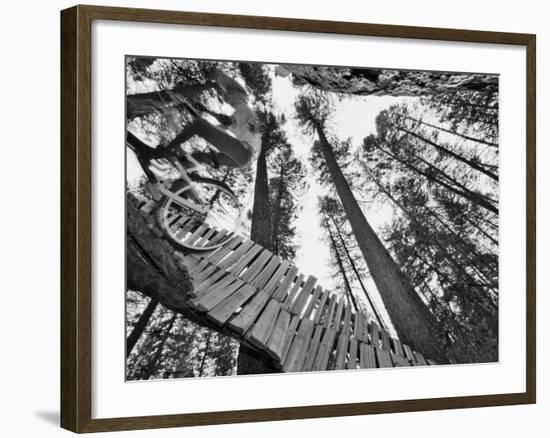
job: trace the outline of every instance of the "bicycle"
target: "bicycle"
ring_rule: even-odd
[[[188,153],[184,153],[179,143],[170,148],[152,148],[141,141],[135,135],[127,131],[126,145],[133,150],[148,180],[148,189],[159,203],[156,213],[157,223],[167,238],[175,245],[190,251],[209,251],[220,247],[229,241],[239,230],[242,225],[243,212],[237,197],[225,182],[202,176],[196,172],[201,169],[201,164]],[[203,234],[208,230],[208,234]]]

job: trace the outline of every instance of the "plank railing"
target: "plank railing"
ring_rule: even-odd
[[[376,324],[367,312],[356,312],[343,297],[322,287],[314,276],[301,274],[294,265],[242,236],[233,235],[224,245],[214,250],[189,252],[173,251],[173,257],[186,267],[193,283],[194,290],[187,294],[189,308],[207,321],[209,326],[215,325],[224,333],[270,356],[281,371],[288,372],[434,365],[432,361],[390,335],[385,329]],[[171,222],[183,241],[199,246],[207,246],[228,235],[226,231],[215,229],[193,219],[181,216],[172,218]],[[162,234],[151,217],[156,207],[154,200],[141,203],[130,194],[130,200],[148,220],[149,224],[160,238]]]

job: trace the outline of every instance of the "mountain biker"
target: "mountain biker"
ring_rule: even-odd
[[[215,147],[216,151],[203,152],[197,151],[190,154],[198,162],[211,165],[215,167],[224,166],[235,168],[247,167],[259,152],[261,145],[261,138],[258,117],[248,104],[248,95],[245,89],[235,80],[217,68],[214,68],[206,85],[202,87],[203,91],[209,87],[216,87],[224,99],[233,109],[232,114],[220,123],[214,116],[215,122],[210,121],[212,113],[201,105],[194,105],[187,99],[197,96],[197,85],[167,92],[147,93],[146,99],[139,95],[128,96],[128,117],[132,118],[148,111],[163,114],[167,119],[175,106],[184,102],[184,106],[193,114],[194,120],[185,126],[167,146],[162,149],[162,153],[167,155],[181,151],[181,145],[195,135],[202,138]],[[173,102],[173,106],[166,102],[167,97]],[[189,95],[187,88],[193,90]]]

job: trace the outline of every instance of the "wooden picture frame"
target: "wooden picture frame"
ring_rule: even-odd
[[[280,420],[448,409],[536,403],[536,297],[535,280],[536,250],[535,243],[536,199],[535,115],[536,105],[535,56],[536,35],[526,34],[431,28],[264,17],[89,6],[76,6],[61,12],[61,426],[75,432],[89,432]],[[92,254],[92,191],[91,118],[92,92],[91,88],[92,44],[91,26],[94,20],[104,20],[288,31],[461,42],[470,42],[524,46],[526,50],[526,102],[527,204],[526,267],[526,392],[517,393],[325,405],[167,415],[93,419],[92,414]]]

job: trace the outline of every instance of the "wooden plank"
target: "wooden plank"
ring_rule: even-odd
[[[303,367],[303,371],[310,371],[313,369],[314,363],[320,343],[322,334],[324,329],[322,325],[316,325],[314,335],[310,343],[306,356],[305,362]]]
[[[206,260],[202,259],[196,259],[196,262],[186,264],[187,269],[190,276],[194,279],[204,270],[210,266],[212,266]]]
[[[291,307],[294,300],[302,287],[304,275],[300,273],[296,278],[283,304],[284,304],[285,308],[289,310],[290,310]]]
[[[162,218],[164,218],[165,217],[165,223],[169,228],[176,221],[185,216],[183,215],[179,212],[169,212],[171,211],[167,212],[166,217],[163,215]]]
[[[277,256],[273,256],[268,263],[261,272],[261,273],[249,282],[260,289],[264,288],[276,270],[280,267],[281,263],[281,259]]]
[[[289,351],[285,359],[285,362],[282,369],[286,372],[296,372],[302,370],[313,331],[314,327],[314,323],[308,319],[301,320],[299,328],[293,340]]]
[[[335,295],[331,295],[328,308],[323,320],[323,326],[326,328],[330,328],[330,324],[334,313],[337,302],[337,299]]]
[[[379,347],[380,335],[380,330],[377,324],[373,322],[370,323],[371,344],[375,347]]]
[[[264,250],[254,261],[246,270],[246,271],[239,276],[244,280],[242,281],[250,282],[258,275],[259,275],[261,271],[265,266],[273,255],[270,251]]]
[[[193,278],[193,282],[195,285],[199,285],[201,283],[209,277],[213,275],[216,270],[216,266],[209,263],[205,260],[208,264],[206,268],[191,278]]]
[[[236,278],[231,278],[227,281],[222,280],[219,285],[215,285],[198,298],[193,299],[190,303],[198,310],[207,312],[213,309],[215,306],[228,297],[245,283]]]
[[[411,349],[408,345],[404,344],[403,343],[403,348],[405,353],[405,357],[412,363],[415,364],[416,362],[416,360]]]
[[[244,284],[243,286],[215,306],[207,315],[211,319],[221,325],[225,324],[230,317],[257,291],[252,285]]]
[[[303,318],[308,318],[313,320],[313,312],[320,295],[322,292],[322,287],[319,285],[317,285],[314,291],[306,309],[304,313]]]
[[[287,332],[285,336],[285,341],[284,345],[281,359],[281,363],[284,363],[289,350],[297,328],[298,324],[301,320],[296,316],[291,314],[291,321],[288,328]]]
[[[240,313],[238,314],[228,322],[230,328],[239,333],[245,333],[253,324],[263,309],[270,297],[265,291],[261,290],[242,308]]]
[[[374,348],[373,346],[363,342],[359,342],[359,354],[360,352],[359,362],[360,368],[364,369],[367,368],[377,368]]]
[[[357,330],[356,335],[356,336],[359,342],[360,341],[367,343],[369,342],[368,326],[368,322],[367,317],[364,313],[359,313],[357,316],[359,315],[360,321],[360,325]]]
[[[350,331],[351,323],[351,319],[352,313],[351,306],[347,305],[345,308],[344,316],[343,321],[343,330],[348,332]]]
[[[260,287],[270,294],[271,294],[275,291],[279,284],[281,280],[287,271],[289,264],[289,262],[285,260],[279,265],[277,269],[273,275],[265,285],[266,286]],[[278,299],[274,296],[273,294],[273,298]]]
[[[335,313],[334,318],[332,325],[334,329],[338,331],[340,329],[341,319],[345,304],[345,300],[342,296],[338,301],[338,305]]]
[[[240,260],[231,267],[228,271],[229,272],[238,277],[241,273],[264,248],[259,245],[255,244],[240,258]]]
[[[346,306],[340,335],[337,348],[336,356],[335,369],[344,369],[348,347],[350,334],[351,312],[351,306]]]
[[[168,228],[170,232],[173,233],[177,231],[183,225],[191,219],[187,216],[175,215],[175,217],[180,217],[174,222],[173,223],[171,218],[169,224]]]
[[[381,348],[376,347],[375,349],[376,355],[378,362],[380,368],[388,368],[393,367],[393,362],[391,361],[390,352]]]
[[[200,294],[197,298],[197,300],[206,295],[210,294],[219,289],[222,289],[228,286],[236,280],[236,277],[228,274],[224,274],[226,275],[221,276],[219,280],[213,283],[207,288],[202,289]],[[223,271],[220,272],[223,274]]]
[[[207,245],[209,241],[217,232],[217,230],[213,228],[209,228],[207,232],[201,237],[196,241],[194,245],[197,247],[202,247],[207,246]]]
[[[221,270],[219,270],[215,272],[210,276],[203,281],[195,288],[194,293],[197,297],[201,295],[207,290],[215,283],[219,280],[225,275],[227,275],[225,271]]]
[[[348,351],[349,341],[349,331],[342,330],[340,334],[336,354],[336,360],[335,369],[339,370],[344,368],[346,357]]]
[[[393,349],[396,354],[402,357],[405,357],[405,354],[401,343],[398,339],[392,338]]]
[[[227,230],[223,229],[220,230],[216,230],[217,232],[214,236],[209,239],[208,246],[216,245],[217,244],[225,239],[227,239],[228,240],[224,243],[227,244],[229,243],[231,239],[227,237],[229,233],[230,234]]]
[[[188,245],[193,245],[209,228],[207,224],[203,223],[188,236],[183,242]]]
[[[236,236],[231,238],[228,242],[211,253],[209,253],[206,257],[212,264],[217,265],[225,257],[235,249],[244,239],[244,238],[240,236]]]
[[[226,257],[221,261],[216,264],[221,269],[227,269],[239,261],[246,251],[247,251],[254,245],[253,241],[248,240],[243,242],[237,247],[233,251],[233,252]]]
[[[362,312],[356,312],[353,321],[353,335],[355,339],[360,340],[364,342],[366,342],[366,340],[362,338],[363,326],[363,319],[364,317]]]
[[[416,362],[419,366],[427,366],[428,364],[422,354],[416,351],[413,352]]]
[[[395,367],[407,367],[411,366],[411,364],[407,359],[400,355],[392,352],[390,352],[390,355],[393,363]]]
[[[286,339],[286,335],[288,331],[291,319],[291,314],[283,309],[281,309],[279,313],[275,324],[268,342],[266,347],[267,353],[280,362],[283,356],[283,352],[285,345]]]
[[[315,314],[313,320],[316,324],[320,323],[323,312],[325,305],[330,293],[328,290],[323,289],[321,293],[319,303],[315,309]]]
[[[388,333],[385,329],[381,329],[381,336],[382,344],[382,348],[386,350],[391,350],[390,338]]]
[[[334,342],[336,334],[336,330],[329,328],[326,329],[321,341],[314,364],[313,369],[317,371],[326,370]]]
[[[291,313],[298,314],[296,315],[301,315],[302,311],[303,311],[309,297],[318,279],[310,274],[303,287],[296,297],[290,309]]]
[[[185,222],[182,226],[180,226],[178,230],[174,231],[174,236],[178,238],[179,239],[183,239],[187,233],[190,233],[201,223],[196,220],[192,218],[190,220]]]
[[[166,224],[169,225],[173,224],[178,219],[183,217],[190,218],[190,216],[184,214],[180,211],[170,211],[170,210],[166,212]]]
[[[294,280],[298,270],[295,266],[290,266],[288,270],[284,275],[284,277],[280,284],[278,284],[273,294],[273,298],[278,300],[284,303],[287,292],[291,285]],[[267,285],[266,288],[267,290]]]
[[[251,343],[263,349],[268,340],[277,318],[281,305],[278,301],[271,299],[253,326],[248,332],[249,336],[247,335]]]
[[[349,357],[346,368],[349,369],[356,369],[357,367],[357,355],[358,343],[356,338],[351,336],[349,344]]]

